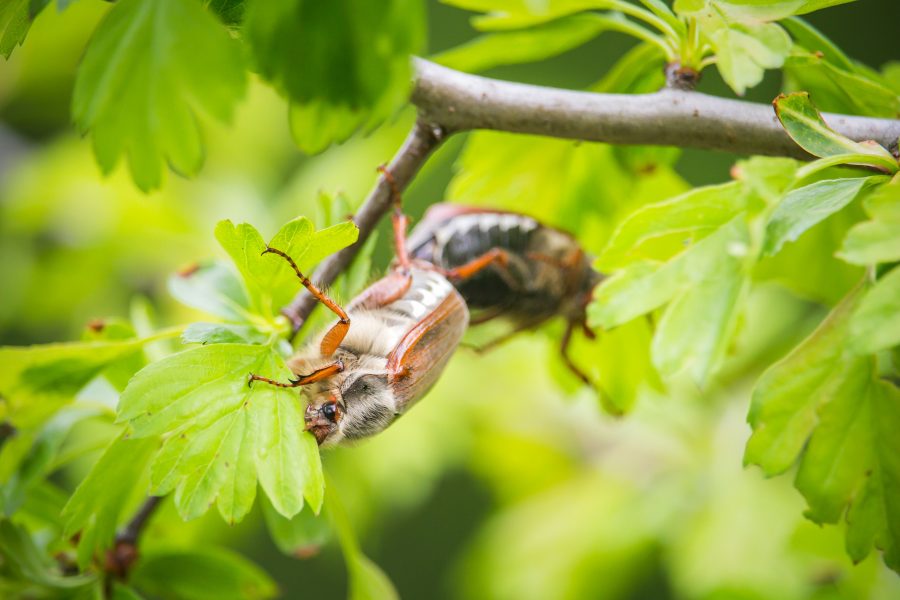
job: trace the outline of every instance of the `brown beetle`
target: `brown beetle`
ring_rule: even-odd
[[[545,225],[526,215],[504,211],[442,203],[433,205],[411,233],[408,242],[410,257],[433,264],[450,278],[470,307],[481,311],[472,318],[472,324],[482,323],[498,317],[508,318],[515,326],[510,333],[484,346],[482,350],[495,346],[517,332],[533,328],[560,314],[567,320],[567,326],[561,342],[561,353],[568,368],[587,384],[591,381],[570,359],[568,348],[574,328],[580,327],[590,339],[595,335],[585,324],[585,309],[593,289],[603,276],[592,268],[590,258],[570,234]]]
[[[279,250],[270,247],[263,253],[273,253],[287,260],[308,291],[340,318],[325,334],[316,337],[288,361],[288,365],[298,377],[286,384],[252,374],[249,382],[262,381],[281,387],[306,386],[310,400],[305,413],[306,428],[312,432],[320,445],[333,445],[345,440],[357,440],[381,432],[420,399],[435,383],[459,343],[468,324],[469,314],[464,300],[442,273],[429,263],[410,259],[405,252],[406,219],[397,206],[393,219],[397,260],[387,275],[370,286],[350,302],[345,311],[301,273],[292,259]]]

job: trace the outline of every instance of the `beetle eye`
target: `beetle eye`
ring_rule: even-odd
[[[331,403],[324,404],[321,409],[322,414],[330,421],[333,423],[337,423],[341,416],[341,412],[340,408],[336,402],[329,402]]]

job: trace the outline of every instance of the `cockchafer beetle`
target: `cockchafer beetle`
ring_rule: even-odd
[[[561,340],[561,353],[567,367],[585,383],[591,384],[590,380],[572,361],[568,349],[574,329],[581,328],[591,340],[595,335],[586,325],[585,310],[593,288],[604,277],[592,268],[590,258],[572,235],[548,226],[527,215],[477,207],[441,203],[432,206],[411,233],[407,241],[410,257],[431,263],[450,279],[471,309],[480,311],[470,319],[473,325],[503,316],[513,323],[513,328],[509,333],[481,347],[481,351],[495,346],[517,332],[534,328],[558,314],[566,319],[567,325]]]
[[[255,375],[250,376],[250,384],[259,381],[282,387],[304,387],[308,392],[309,402],[305,412],[306,429],[312,432],[320,445],[334,445],[346,440],[358,440],[381,432],[425,395],[437,380],[460,341],[468,325],[469,315],[467,304],[441,271],[428,262],[411,259],[405,252],[407,220],[399,208],[399,194],[395,193],[395,208],[393,216],[394,239],[397,257],[388,274],[365,289],[343,309],[307,278],[288,255],[275,248],[268,248],[263,252],[278,255],[289,263],[306,289],[319,301],[338,316],[338,321],[322,334],[316,336],[286,363],[298,377],[286,383]],[[389,171],[382,171],[393,187]]]

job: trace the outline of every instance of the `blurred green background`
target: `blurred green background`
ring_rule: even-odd
[[[706,390],[683,384],[666,393],[644,389],[633,414],[618,421],[601,413],[591,391],[571,387],[555,355],[557,330],[522,336],[483,358],[461,350],[429,399],[378,439],[324,455],[326,468],[359,533],[365,552],[387,572],[405,598],[900,598],[900,581],[873,556],[854,568],[844,554],[840,529],[818,527],[802,518],[803,502],[787,475],[770,481],[740,463],[749,428],[744,422],[753,378],[777,357],[816,323],[825,307],[773,286],[759,286],[749,304],[758,326],[742,333],[721,377]],[[286,103],[270,89],[255,81],[232,126],[205,124],[208,154],[203,174],[191,181],[170,174],[163,191],[145,196],[135,188],[123,167],[107,180],[101,177],[87,143],[69,125],[69,106],[75,67],[91,30],[109,7],[99,0],[83,0],[61,16],[51,9],[39,16],[25,44],[0,71],[0,343],[18,345],[75,339],[93,318],[153,314],[160,324],[180,323],[196,317],[167,296],[166,276],[190,262],[221,254],[211,232],[220,219],[252,222],[267,236],[290,217],[317,214],[319,192],[342,192],[357,205],[406,133],[413,115],[406,111],[380,130],[313,157],[303,156],[289,138]],[[277,579],[285,597],[345,598],[346,578],[339,550],[331,543],[304,560],[281,555],[267,536],[259,514],[230,529],[214,513],[184,526],[167,505],[148,533],[148,543],[218,539],[254,559]],[[900,57],[896,44],[900,1],[864,0],[813,14],[809,19],[850,55],[875,68]],[[582,89],[599,79],[635,42],[617,33],[605,33],[591,43],[550,61],[490,71],[497,78]],[[689,186],[725,181],[736,156],[687,150],[675,165],[679,178],[646,173],[648,199],[660,200]],[[428,203],[444,197],[466,137],[453,138],[428,164],[405,197],[406,207],[417,218]],[[473,37],[466,12],[429,3],[429,49],[434,54]],[[780,75],[773,73],[747,97],[767,103],[780,91]],[[731,96],[713,70],[706,71],[699,90]],[[375,263],[382,270],[391,252],[381,235]],[[83,473],[75,468],[59,477],[71,487]],[[523,208],[544,215],[558,199],[547,197],[545,205]],[[544,189],[554,189],[551,172]],[[524,140],[509,137],[513,149]]]

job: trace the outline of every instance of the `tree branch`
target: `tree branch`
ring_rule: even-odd
[[[323,260],[312,279],[322,286],[330,285],[351,262],[391,205],[392,187],[382,175],[352,220],[359,229],[359,237],[356,243]],[[446,137],[446,133],[443,128],[418,119],[403,144],[387,167],[391,174],[399,191],[405,189],[427,159]],[[289,305],[281,312],[291,320],[295,335],[315,307],[316,299],[304,289],[297,294]]]
[[[716,97],[695,92],[667,89],[656,93],[635,95],[590,93],[500,81],[459,72],[422,59],[415,59],[416,79],[412,99],[424,118],[454,131],[484,129],[617,144],[667,145],[725,151],[733,153],[810,158],[784,131],[770,105]],[[838,132],[856,141],[874,140],[888,149],[896,145],[900,132],[900,121],[824,113],[825,121]]]
[[[104,572],[121,580],[127,579],[130,570],[139,556],[138,543],[140,537],[149,520],[163,500],[163,496],[149,496],[138,509],[135,514],[125,527],[117,534],[113,547],[107,551],[104,563]],[[111,580],[107,577],[105,585],[105,598],[111,597]]]
[[[804,159],[812,158],[786,134],[770,105],[716,97],[690,91],[667,89],[651,94],[602,94],[558,89],[496,80],[463,73],[416,58],[412,103],[419,109],[419,119],[388,167],[401,190],[406,187],[430,155],[451,132],[484,129],[617,144],[667,145],[724,151],[739,154],[782,156]],[[357,242],[325,260],[312,277],[320,285],[330,285],[350,263],[391,204],[391,188],[382,176],[353,219],[361,231]],[[900,120],[872,118],[827,113],[822,116],[834,130],[856,141],[874,140],[888,149],[895,148],[900,137]],[[315,306],[315,300],[304,288],[282,312],[291,320],[295,335]]]

